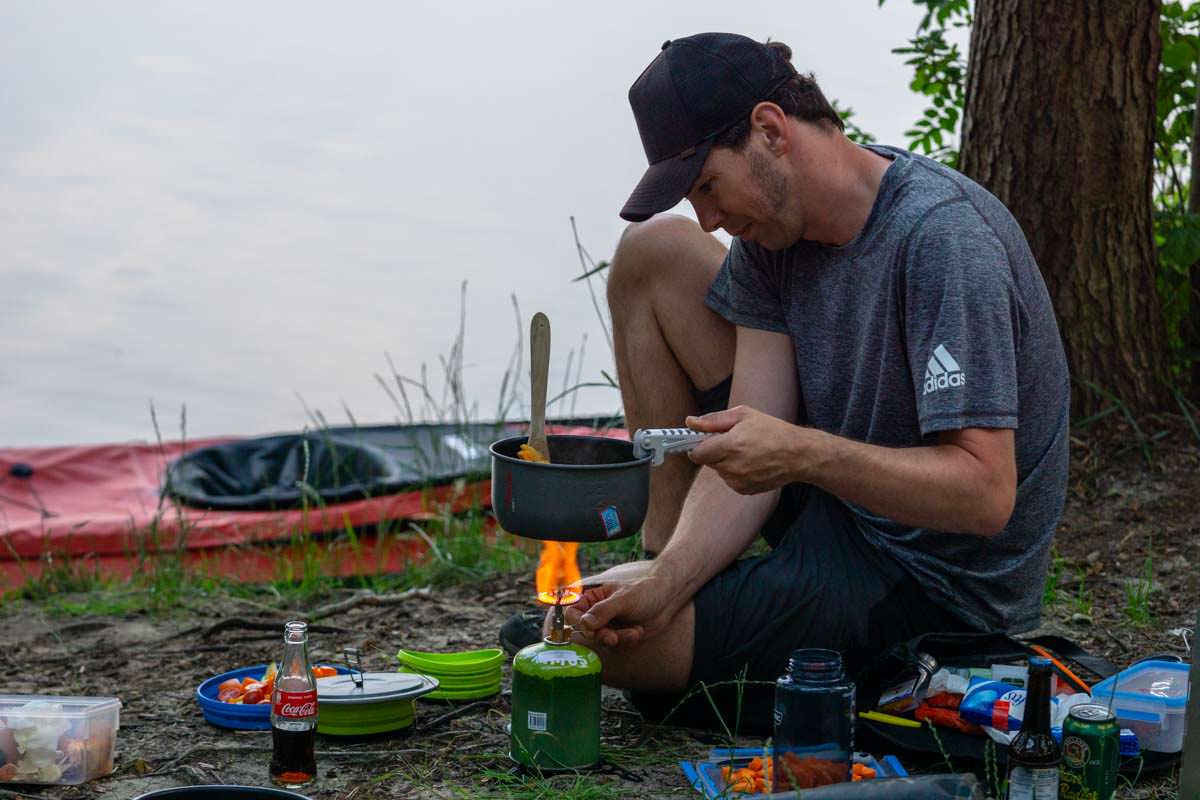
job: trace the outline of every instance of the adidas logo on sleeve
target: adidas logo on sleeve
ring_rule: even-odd
[[[944,344],[939,344],[928,362],[924,382],[924,396],[942,389],[964,386],[965,382],[965,375],[959,365],[946,348]]]

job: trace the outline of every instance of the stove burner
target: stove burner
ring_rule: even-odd
[[[551,606],[569,606],[578,602],[581,598],[581,592],[570,588],[565,587],[550,591],[540,592],[537,596],[538,603]]]

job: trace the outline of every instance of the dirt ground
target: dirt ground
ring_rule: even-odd
[[[205,723],[194,698],[196,684],[218,672],[276,657],[280,627],[288,613],[253,602],[220,596],[167,615],[61,617],[24,602],[9,601],[0,612],[0,692],[119,696],[123,704],[115,774],[80,787],[15,787],[0,789],[0,797],[125,799],[168,786],[221,783],[265,785],[270,734],[227,731]],[[1062,633],[1120,665],[1158,652],[1185,656],[1200,597],[1200,445],[1183,420],[1166,416],[1146,421],[1141,429],[1151,441],[1147,459],[1135,431],[1114,417],[1072,439],[1072,484],[1056,541],[1055,584],[1040,632]],[[604,769],[584,776],[564,776],[545,783],[513,783],[507,759],[508,667],[502,693],[490,700],[463,704],[419,703],[417,726],[404,735],[357,740],[318,738],[319,783],[305,792],[311,797],[345,799],[504,796],[537,797],[684,797],[691,793],[678,767],[679,759],[699,757],[716,742],[704,734],[646,726],[618,693],[605,690]],[[311,640],[315,660],[335,661],[344,645],[358,645],[368,670],[393,670],[396,649],[446,650],[493,646],[499,625],[513,612],[525,607],[532,590],[531,576],[498,580],[482,585],[415,592],[399,606],[360,606],[322,619]],[[1174,777],[1147,779],[1120,790],[1121,797],[1174,797]],[[268,632],[237,627],[237,620],[272,624]]]

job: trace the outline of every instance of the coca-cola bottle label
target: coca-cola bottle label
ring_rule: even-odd
[[[304,719],[317,715],[317,693],[314,689],[301,692],[286,692],[281,690],[278,694],[278,699],[273,708],[273,712],[276,716],[284,718]]]

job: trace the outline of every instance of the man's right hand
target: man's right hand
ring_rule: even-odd
[[[567,618],[576,630],[607,647],[636,644],[660,633],[689,598],[680,599],[671,582],[658,574],[659,562],[643,561],[623,565],[584,581],[586,589],[581,600],[567,611]]]

